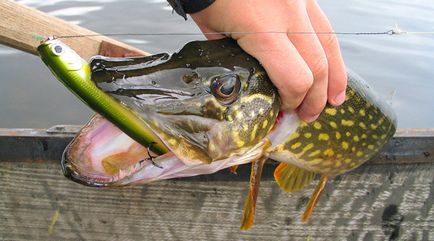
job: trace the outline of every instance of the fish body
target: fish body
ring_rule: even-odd
[[[231,38],[211,41],[196,41],[186,44],[179,52],[172,55],[162,54],[137,58],[111,58],[99,56],[94,57],[86,74],[82,76],[84,82],[99,92],[105,103],[111,103],[130,120],[135,120],[146,135],[142,135],[129,126],[131,122],[118,118],[109,104],[104,109],[98,106],[99,100],[94,93],[83,88],[76,88],[67,83],[78,80],[62,73],[76,69],[68,67],[68,61],[59,67],[59,63],[50,60],[54,55],[49,51],[55,51],[55,45],[63,45],[58,41],[46,41],[38,49],[42,58],[57,77],[91,107],[113,123],[97,116],[80,132],[65,151],[62,162],[65,175],[74,180],[87,185],[97,186],[128,185],[176,177],[211,173],[227,167],[252,162],[250,186],[241,229],[246,229],[252,226],[262,167],[268,158],[281,162],[274,172],[276,181],[284,191],[296,191],[305,187],[313,180],[316,173],[321,174],[321,180],[309,203],[303,219],[308,219],[328,179],[357,167],[377,153],[394,134],[396,127],[396,118],[390,107],[375,95],[369,86],[357,75],[349,73],[346,102],[339,107],[327,106],[315,122],[309,123],[302,122],[294,112],[279,112],[280,101],[277,90],[272,84],[260,63],[245,52]],[[153,142],[170,150],[166,154],[155,156]],[[141,136],[146,141],[136,142]]]
[[[316,121],[308,124],[301,122],[294,132],[278,144],[269,154],[270,158],[285,163],[292,164],[304,169],[332,177],[343,173],[357,167],[368,160],[382,148],[394,134],[396,129],[396,118],[394,113],[391,109],[383,100],[378,98],[367,84],[358,76],[353,73],[349,73],[346,100],[341,106],[337,107],[327,105]]]

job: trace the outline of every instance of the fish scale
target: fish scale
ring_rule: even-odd
[[[370,87],[359,79],[354,79],[353,74],[349,74],[346,101],[340,107],[334,107],[328,104],[317,120],[311,123],[302,122],[292,135],[270,152],[270,158],[274,159],[332,177],[338,175],[355,168],[368,160],[382,148],[392,136],[395,131],[396,125],[396,118],[393,112],[389,111],[383,102],[371,94]],[[282,155],[281,151],[287,153]]]

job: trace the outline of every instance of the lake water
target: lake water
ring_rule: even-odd
[[[419,128],[434,127],[434,82],[433,78],[434,60],[434,35],[366,36],[338,35],[346,65],[366,79],[380,95],[392,100],[392,105],[398,116],[399,127],[415,127]],[[0,128],[46,128],[56,124],[84,124],[93,113],[63,87],[52,75],[38,57],[34,56],[0,45]],[[177,15],[171,13],[171,9],[164,0],[76,0],[72,1],[58,0],[51,1],[39,0],[24,0],[19,2],[93,30],[97,32],[114,33],[137,32],[143,33],[186,32],[200,32],[191,20],[185,21]],[[414,0],[410,2],[405,0],[323,0],[319,2],[329,18],[337,32],[368,32],[386,31],[393,28],[395,24],[405,31],[434,31],[434,7],[433,0]],[[199,36],[149,36],[135,37],[127,36],[116,38],[151,53],[172,52],[181,47],[185,42],[204,38]]]

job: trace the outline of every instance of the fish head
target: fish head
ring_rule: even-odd
[[[197,41],[189,43],[174,55],[160,54],[138,58],[110,58],[96,55],[89,64],[65,44],[56,39],[47,39],[38,48],[39,55],[56,77],[72,92],[90,107],[101,115],[94,118],[80,131],[64,152],[62,164],[64,174],[74,181],[93,186],[125,185],[129,183],[144,182],[179,176],[188,176],[214,172],[223,168],[249,162],[262,156],[267,134],[273,127],[279,110],[279,97],[275,88],[268,79],[262,66],[253,58],[241,50],[234,40],[225,39],[216,41]],[[169,147],[170,153],[163,155],[165,147]]]
[[[209,163],[226,158],[232,155],[243,153],[264,138],[271,130],[275,122],[279,109],[279,98],[276,89],[269,80],[264,70],[259,63],[244,52],[232,40],[213,42],[198,41],[189,43],[177,53],[170,56],[164,54],[141,58],[118,58],[96,57],[91,61],[92,79],[98,87],[124,105],[131,109],[134,113],[142,118],[171,151],[186,163]]]

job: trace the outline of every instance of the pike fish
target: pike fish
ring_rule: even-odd
[[[89,186],[119,186],[145,183],[158,180],[212,173],[222,169],[251,162],[250,189],[246,200],[241,229],[248,229],[253,225],[257,198],[263,165],[268,158],[280,162],[274,173],[275,180],[283,191],[292,192],[306,188],[319,173],[320,180],[304,212],[303,221],[307,222],[328,180],[356,168],[371,158],[390,140],[396,129],[396,117],[390,106],[375,94],[371,88],[356,74],[349,72],[346,102],[337,108],[328,104],[316,121],[309,123],[302,122],[294,112],[281,112],[278,93],[260,63],[241,49],[234,40],[228,39],[189,42],[178,52],[171,55],[163,53],[145,57],[114,58],[95,56],[89,64],[58,39],[49,38],[37,48],[41,58],[59,80],[85,103],[98,113],[77,135],[64,152],[62,163],[63,172],[70,179]]]

